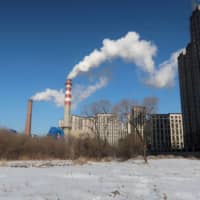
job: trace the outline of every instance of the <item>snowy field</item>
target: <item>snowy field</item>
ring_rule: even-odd
[[[145,165],[142,160],[131,160],[124,162],[119,162],[115,161],[111,162],[102,162],[98,163],[92,162],[82,165],[76,165],[69,161],[43,161],[11,162],[0,162],[0,200],[86,200],[158,200],[200,200],[200,191],[199,187],[200,183],[200,160],[178,159],[160,159],[158,160],[149,160],[149,164]]]

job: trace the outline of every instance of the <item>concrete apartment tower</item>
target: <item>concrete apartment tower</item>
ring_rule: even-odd
[[[152,114],[151,117],[151,121],[152,127],[151,125],[152,130],[151,139],[151,150],[154,152],[165,152],[178,151],[182,151],[184,147],[183,131],[182,114],[178,113],[169,113],[167,114]]]
[[[72,96],[71,92],[72,88],[72,80],[70,79],[69,78],[66,82],[65,98],[64,103],[64,120],[63,127],[65,136],[69,135],[71,131],[72,126],[71,111],[71,100]]]
[[[181,100],[182,111],[183,117],[184,141],[184,145],[186,150],[191,151],[195,151],[200,150],[200,6],[196,3],[191,17],[190,18],[190,22],[191,42],[187,46],[185,52],[181,53],[178,58],[178,64],[180,88]]]

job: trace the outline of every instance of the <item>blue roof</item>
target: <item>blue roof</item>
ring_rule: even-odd
[[[50,136],[57,137],[58,135],[62,137],[64,137],[64,133],[63,129],[62,129],[58,127],[51,127],[47,135]]]

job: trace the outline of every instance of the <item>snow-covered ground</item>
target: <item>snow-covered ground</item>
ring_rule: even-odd
[[[98,163],[92,162],[82,165],[75,165],[69,161],[55,161],[49,162],[45,161],[13,162],[3,162],[0,168],[0,200],[71,200],[128,200],[126,199],[133,200],[163,200],[200,200],[200,191],[199,187],[200,181],[200,160],[180,159],[160,159],[158,160],[149,160],[149,164],[145,165],[142,160],[131,160],[124,162],[119,162],[115,161],[111,162],[100,162]]]

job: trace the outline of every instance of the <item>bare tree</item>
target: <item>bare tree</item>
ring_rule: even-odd
[[[142,103],[142,107],[143,105],[146,109],[147,114],[152,114],[157,113],[158,109],[158,107],[159,99],[157,97],[151,96],[152,97],[147,97],[143,99]]]
[[[103,137],[104,139],[104,146],[107,142],[105,138],[109,135],[108,128],[109,123],[111,123],[113,119],[113,116],[111,115],[106,117],[106,121],[104,123],[100,124],[99,119],[99,114],[107,114],[111,113],[112,108],[112,104],[107,100],[99,100],[99,101],[91,103],[92,104],[85,105],[82,111],[82,114],[88,117],[90,119],[92,126],[88,128],[90,128],[92,133],[94,134],[98,141],[99,145]]]
[[[138,106],[139,105],[136,100],[131,99],[123,99],[113,107],[113,112],[117,114],[118,115],[118,119],[126,126],[126,135],[124,135],[125,139],[124,141],[127,142],[127,147],[123,147],[123,148],[127,148],[127,152],[129,150],[135,154],[139,153],[139,152],[141,148],[137,149],[131,149],[134,148],[138,148],[141,143],[144,148],[144,144],[143,135],[138,128],[138,127],[135,122],[138,121],[135,116],[132,115],[132,110],[134,106]],[[135,140],[131,142],[129,141],[127,141],[126,136],[128,139],[129,140]],[[131,136],[131,138],[129,134],[133,135]],[[144,157],[145,159],[145,155],[144,153]],[[137,116],[138,118],[140,117],[138,116]],[[130,145],[132,146],[129,146]]]
[[[103,99],[104,100],[100,100],[89,104],[84,106],[82,112],[83,115],[90,116],[94,116],[99,113],[110,113],[112,109],[112,103],[111,105],[110,101]]]
[[[122,100],[117,103],[117,104],[113,106],[112,112],[116,114],[118,118],[118,120],[122,122],[124,125],[127,132],[126,134],[128,134],[129,125],[130,117],[130,112],[133,106],[133,105],[137,105],[137,101],[133,99],[122,99]]]
[[[151,128],[152,126],[151,115],[157,113],[158,111],[158,107],[159,99],[157,97],[151,96],[149,97],[147,97],[143,99],[142,104],[146,109],[146,113],[145,128],[144,126],[145,135],[144,133],[145,139],[144,137],[146,145],[149,145],[151,142]]]
[[[159,99],[156,97],[151,96],[149,97],[145,97],[142,102],[142,106],[146,107],[145,108],[144,119],[145,119],[144,124],[144,132],[142,140],[143,146],[143,150],[144,150],[143,154],[145,162],[145,163],[149,162],[147,160],[147,146],[149,143],[151,139],[151,133],[152,135],[151,128],[152,127],[151,120],[151,115],[156,113],[158,110],[158,105]]]
[[[158,98],[154,97],[147,97],[143,99],[142,103],[138,104],[135,100],[131,100],[125,99],[121,100],[118,104],[113,107],[113,112],[117,114],[119,119],[124,123],[126,124],[127,128],[128,129],[126,130],[131,129],[131,134],[135,134],[136,137],[134,137],[135,140],[140,139],[138,140],[142,143],[143,149],[143,157],[146,164],[147,162],[147,144],[151,135],[151,121],[150,116],[157,111],[158,107]],[[132,112],[133,106],[137,106],[139,105],[145,107],[144,111],[134,116]],[[141,130],[137,127],[142,127],[144,128],[144,132],[142,134]]]
[[[130,99],[124,99],[112,107],[111,103],[107,100],[102,100],[86,105],[83,109],[82,114],[86,115],[91,120],[92,124],[90,128],[92,133],[94,134],[98,141],[99,146],[102,148],[101,142],[103,138],[107,138],[109,133],[108,129],[109,123],[112,123],[113,117],[112,113],[117,117],[120,122],[124,124],[123,137],[128,136],[128,131],[135,137],[128,137],[136,140],[132,142],[135,148],[140,148],[142,144],[143,157],[146,164],[147,162],[147,148],[148,142],[151,137],[151,114],[156,113],[158,109],[158,99],[155,97],[145,97],[139,104],[136,100]],[[145,108],[144,111],[134,116],[132,112],[134,106],[141,106]],[[98,116],[98,114],[107,114],[110,113],[110,117],[108,116],[105,123],[100,123]],[[104,140],[104,145],[106,144],[106,140]],[[142,130],[138,127],[143,127]],[[132,151],[137,152],[137,149]]]
[[[137,105],[137,104],[136,100],[132,99],[123,99],[113,107],[112,112],[117,114],[118,117],[120,121],[124,122],[124,123],[128,122],[128,115],[130,112],[133,105]]]

